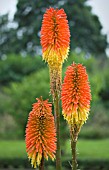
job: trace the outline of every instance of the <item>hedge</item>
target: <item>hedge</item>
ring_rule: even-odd
[[[109,170],[109,160],[78,160],[79,167],[77,168],[80,168],[82,170],[93,170],[91,169],[96,170]],[[17,168],[21,169],[19,168],[28,169],[26,168],[32,169],[30,163],[27,159],[21,159],[18,158],[14,159],[1,159],[0,162],[0,168],[3,169],[1,168],[8,169],[12,168],[19,169]],[[48,161],[48,163],[46,160],[45,165],[46,169],[49,170],[55,170],[55,162]],[[64,161],[63,164],[63,170],[71,170],[71,161],[67,160],[68,161]]]

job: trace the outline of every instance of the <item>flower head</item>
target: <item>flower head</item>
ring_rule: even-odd
[[[51,113],[51,104],[47,102],[49,101],[47,100],[43,101],[41,97],[37,102],[33,104],[33,108],[29,115],[29,117],[26,129],[26,139],[25,137],[26,145],[26,149],[29,159],[31,159],[31,163],[34,168],[35,168],[40,165],[42,157],[43,154],[44,156],[47,160],[49,155],[52,160],[55,158],[56,144],[55,145],[56,139],[56,134],[54,122],[54,118],[52,114]]]
[[[48,62],[49,65],[56,68],[60,66],[60,64],[62,64],[67,57],[69,49],[70,35],[69,28],[68,24],[67,17],[63,9],[58,9],[51,8],[47,9],[45,14],[44,14],[41,31],[41,42],[43,53],[43,59]]]
[[[70,124],[77,124],[81,125],[87,120],[89,111],[90,109],[90,102],[91,98],[90,87],[88,80],[88,75],[87,75],[85,67],[82,66],[82,64],[77,64],[73,63],[72,65],[67,68],[66,75],[64,79],[64,82],[62,86],[62,97],[61,95],[62,102],[63,114],[65,118],[68,122]]]
[[[41,33],[41,40],[43,59],[48,63],[50,71],[50,83],[51,93],[53,96],[54,99],[55,97],[55,91],[58,91],[59,94],[61,87],[61,80],[62,64],[67,57],[68,56],[70,39],[70,33],[68,24],[67,17],[63,9],[58,9],[50,8],[48,9],[47,9],[44,15],[42,24]]]

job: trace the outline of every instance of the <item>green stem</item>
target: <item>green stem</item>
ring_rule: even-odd
[[[77,170],[77,156],[76,151],[77,137],[78,137],[77,132],[76,134],[72,127],[72,126],[71,124],[71,129],[70,133],[71,137],[71,142],[72,156],[72,170]]]
[[[39,168],[39,170],[44,170],[44,154],[42,154],[42,157],[41,162]]]
[[[61,154],[60,139],[60,117],[59,102],[60,101],[59,98],[57,90],[55,93],[54,103],[54,107],[55,119],[56,128],[57,138],[57,143],[56,158],[56,170],[61,170],[62,165],[61,162]]]

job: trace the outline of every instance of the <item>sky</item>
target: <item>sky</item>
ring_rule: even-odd
[[[89,3],[92,7],[92,12],[96,14],[97,14],[97,15],[99,18],[102,24],[103,28],[103,32],[108,34],[109,37],[109,0],[89,0]]]
[[[14,12],[15,14],[16,8],[17,0],[0,0],[0,15],[2,14],[6,14],[8,11],[10,15],[10,18],[13,18]]]
[[[96,14],[99,18],[103,27],[103,31],[102,29],[103,33],[104,33],[108,34],[108,40],[109,42],[109,0],[88,0],[88,4],[92,6],[92,12]],[[16,8],[17,0],[0,0],[0,15],[9,12],[9,15],[12,20],[14,14],[16,10]]]

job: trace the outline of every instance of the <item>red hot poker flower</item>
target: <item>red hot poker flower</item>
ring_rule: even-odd
[[[55,158],[56,144],[56,134],[54,122],[54,118],[52,114],[51,113],[51,104],[47,102],[49,101],[47,100],[43,101],[42,98],[40,99],[36,99],[38,100],[37,102],[33,104],[33,108],[29,115],[29,117],[26,129],[26,139],[25,137],[26,145],[26,149],[29,159],[31,159],[31,163],[34,168],[36,168],[36,166],[40,166],[42,155],[44,155],[44,156],[47,160],[49,155],[52,160]]]
[[[91,98],[90,87],[88,80],[88,75],[87,75],[85,67],[82,66],[82,64],[77,64],[73,63],[72,65],[67,68],[66,75],[64,79],[64,82],[62,86],[62,96],[61,94],[63,114],[65,118],[68,122],[70,124],[76,124],[81,125],[87,120],[89,111],[90,109],[90,102]]]
[[[52,95],[55,96],[55,91],[56,91],[60,92],[61,86],[61,80],[62,64],[67,57],[68,56],[70,39],[70,33],[68,24],[67,17],[63,9],[58,9],[51,8],[47,9],[44,15],[41,30],[41,43],[42,47],[43,59],[48,63],[50,70],[50,86]]]
[[[68,54],[69,48],[70,37],[70,33],[68,24],[67,17],[63,9],[58,9],[50,8],[48,9],[47,9],[45,14],[44,14],[41,31],[41,42],[43,53],[43,59],[48,62],[49,65],[55,68],[56,68],[65,61],[63,60],[66,59]]]

